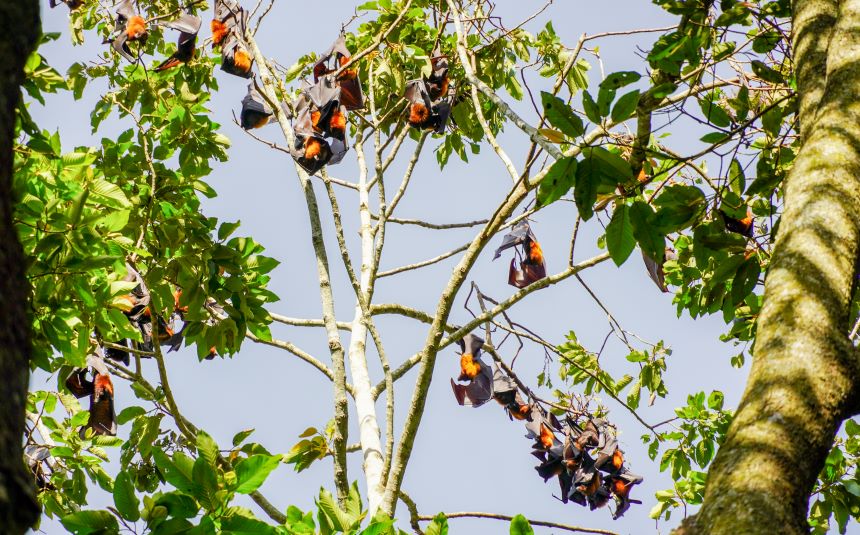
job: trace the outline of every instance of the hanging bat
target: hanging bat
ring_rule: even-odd
[[[90,395],[90,413],[87,425],[80,430],[80,437],[85,437],[86,428],[92,429],[95,434],[104,434],[115,436],[117,428],[115,419],[113,387],[108,370],[100,356],[96,355],[88,355],[87,360],[88,368],[78,369],[73,370],[65,382],[67,389],[78,398]],[[88,381],[87,376],[88,369],[92,372],[93,379]]]
[[[427,91],[432,102],[444,96],[448,95],[449,91],[448,66],[447,56],[441,55],[436,51],[434,51],[434,56],[431,60],[431,73],[426,79]]]
[[[240,115],[240,119],[241,127],[246,130],[262,127],[269,123],[273,115],[273,111],[263,99],[261,95],[255,90],[253,82],[248,85],[248,92],[242,101],[242,107]]]
[[[51,456],[49,446],[38,444],[30,444],[24,448],[24,458],[27,465],[35,480],[36,487],[38,491],[51,490],[56,490],[56,488],[50,481],[50,477],[46,470],[46,464],[50,469],[57,461]]]
[[[540,245],[526,220],[523,220],[515,225],[509,234],[505,235],[501,246],[495,251],[494,260],[501,256],[503,250],[521,245],[522,251],[518,250],[510,265],[508,284],[518,288],[523,288],[536,281],[546,277],[546,269],[545,262]],[[523,258],[520,262],[520,269],[516,269],[517,258]]]
[[[532,409],[531,405],[523,401],[518,392],[517,387],[512,378],[508,377],[501,369],[497,367],[494,373],[493,384],[493,396],[496,401],[504,407],[508,415],[511,420],[525,420],[530,418]]]
[[[477,336],[468,334],[458,341],[461,349],[460,364],[460,374],[457,381],[470,381],[467,385],[457,384],[451,378],[451,384],[455,397],[460,405],[469,405],[473,407],[479,407],[493,398],[493,373],[488,365],[484,363],[480,357],[484,340]]]
[[[165,26],[180,31],[177,43],[177,50],[170,57],[155,68],[156,73],[176,67],[193,59],[195,53],[197,36],[202,22],[200,17],[187,13],[182,15],[176,20],[165,24]]]
[[[527,432],[526,437],[535,441],[532,447],[537,457],[542,458],[538,453],[543,452],[552,451],[556,456],[561,457],[563,444],[557,438],[554,431],[560,429],[561,425],[552,413],[547,413],[539,404],[532,405],[531,418],[525,425]]]
[[[609,491],[614,495],[616,503],[616,509],[613,515],[613,520],[620,518],[629,508],[632,503],[641,504],[641,501],[630,499],[629,495],[631,487],[644,481],[642,477],[628,472],[626,472],[610,479]]]
[[[429,130],[439,134],[444,134],[450,114],[453,97],[451,91],[440,99],[434,101],[431,97],[427,82],[422,79],[408,81],[406,86],[405,97],[408,102],[408,114],[407,121],[412,127],[423,130]]]
[[[724,221],[727,231],[734,232],[740,234],[748,238],[752,238],[754,230],[754,220],[753,215],[750,209],[748,209],[746,218],[740,219],[733,218],[727,215],[724,211],[720,210],[719,211]]]
[[[221,49],[222,59],[221,69],[225,72],[244,78],[249,78],[253,77],[252,68],[254,61],[243,40],[231,31],[226,37],[222,43]]]
[[[644,250],[641,251],[643,260],[647,269],[649,276],[663,293],[668,293],[669,290],[665,282],[665,276],[663,266],[667,260],[677,260],[677,256],[672,248],[667,247],[664,252],[663,257],[659,261],[651,258]]]
[[[293,125],[295,136],[293,144],[290,148],[290,152],[295,161],[309,174],[315,174],[331,160],[334,154],[331,146],[321,133],[316,132],[313,125],[312,111],[313,103],[304,91],[298,98],[295,105],[296,115]],[[345,153],[345,148],[338,144],[338,149]],[[338,157],[342,159],[342,152]]]
[[[104,43],[110,42],[113,48],[121,55],[132,63],[136,62],[139,58],[133,55],[128,45],[128,42],[137,41],[145,41],[148,33],[146,20],[135,11],[132,0],[122,0],[117,9],[115,15],[115,28],[113,34]]]
[[[311,122],[315,132],[326,137],[331,137],[342,141],[346,141],[346,107],[340,104],[340,100],[342,93],[342,89],[336,85],[328,78],[324,78],[306,89],[305,93],[311,104]]]
[[[211,22],[211,27],[213,46],[220,46],[223,42],[227,35],[236,29],[240,35],[244,35],[244,31],[247,26],[248,15],[236,0],[215,0],[214,18]]]
[[[315,83],[344,66],[351,60],[351,54],[345,44],[345,36],[341,34],[315,65],[313,69]],[[349,112],[363,107],[363,94],[356,69],[345,69],[338,74],[335,81],[341,90],[340,102]]]
[[[50,0],[50,8],[54,8],[61,3],[66,4],[70,10],[74,10],[83,5],[83,0]]]

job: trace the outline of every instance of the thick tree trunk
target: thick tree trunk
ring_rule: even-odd
[[[40,31],[39,4],[37,0],[0,1],[0,20],[6,22],[5,29],[0,36],[0,57],[5,58],[0,64],[0,311],[0,389],[3,393],[3,401],[0,405],[0,523],[3,533],[16,534],[25,532],[38,518],[39,508],[34,496],[33,480],[26,471],[23,461],[22,441],[29,373],[30,344],[24,255],[12,221],[12,181],[15,108],[19,101],[25,61],[35,47]]]
[[[753,366],[743,398],[726,439],[710,469],[704,505],[698,515],[687,520],[678,532],[686,534],[808,534],[808,499],[842,421],[857,412],[857,388],[860,381],[860,359],[847,334],[850,326],[849,307],[854,284],[860,231],[860,103],[856,90],[860,81],[860,0],[842,0],[836,14],[833,0],[794,1],[793,37],[799,84],[804,143],[786,183],[786,203],[765,288],[764,304],[759,321]]]

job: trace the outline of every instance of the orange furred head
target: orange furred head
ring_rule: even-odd
[[[458,380],[474,379],[479,373],[481,368],[479,362],[474,359],[472,353],[463,353],[460,360],[461,374]]]
[[[213,45],[218,46],[222,43],[228,32],[228,28],[222,21],[217,19],[213,19],[211,23],[211,29],[212,35]]]
[[[251,67],[251,59],[249,55],[246,51],[241,49],[237,49],[234,54],[233,61],[235,67],[241,71],[246,72],[250,71]]]
[[[340,54],[338,58],[339,66],[343,66],[347,64],[349,62],[351,58],[347,56],[341,55]]]
[[[105,393],[111,397],[113,397],[113,387],[112,382],[108,374],[95,374],[94,381],[94,388],[95,396],[98,398],[105,394]]]
[[[519,405],[514,404],[510,409],[510,413],[513,418],[517,420],[522,420],[526,419],[531,411],[531,407],[527,404],[523,404]]]
[[[304,144],[305,148],[304,157],[309,160],[313,159],[319,155],[320,155],[322,148],[321,144],[319,140],[315,138],[310,137],[306,139]]]
[[[320,131],[319,126],[319,121],[321,116],[321,112],[318,110],[314,110],[312,111],[311,112],[311,117],[312,127],[313,127],[315,131],[319,132]]]
[[[345,133],[346,123],[346,116],[340,109],[336,109],[332,115],[330,121],[329,126],[330,130],[341,135]]]
[[[126,33],[127,39],[131,41],[139,39],[147,33],[146,22],[140,15],[135,15],[129,19],[126,25]]]
[[[409,124],[413,126],[421,126],[426,122],[430,115],[428,108],[422,102],[415,102],[410,107],[410,112],[408,120]]]
[[[549,449],[554,445],[555,436],[551,429],[545,424],[541,424],[539,441],[544,448]]]
[[[543,257],[542,250],[538,242],[534,240],[528,240],[529,249],[528,253],[529,261],[534,264],[543,264]]]
[[[750,209],[748,209],[746,218],[740,220],[740,221],[745,227],[749,227],[752,225],[753,221],[753,215]]]
[[[612,484],[612,489],[613,493],[620,497],[626,497],[629,493],[631,487],[621,479],[615,479]]]
[[[613,467],[617,470],[619,470],[622,468],[624,460],[621,450],[615,449],[617,450],[613,453],[612,462]]]

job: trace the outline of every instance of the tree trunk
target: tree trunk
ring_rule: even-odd
[[[692,534],[771,534],[776,529],[785,534],[809,533],[807,518],[810,494],[842,421],[857,412],[857,389],[860,378],[860,359],[847,334],[850,327],[849,307],[854,286],[860,228],[860,102],[855,89],[860,83],[860,0],[843,0],[835,13],[836,3],[830,0],[794,1],[793,40],[799,87],[804,142],[785,184],[785,207],[766,284],[751,373],[738,412],[710,470],[704,504],[697,516],[687,519],[677,533]]]
[[[0,311],[0,389],[4,396],[0,409],[0,525],[5,533],[16,534],[25,532],[38,518],[39,508],[35,499],[33,479],[26,471],[23,460],[22,439],[24,429],[26,396],[29,376],[30,342],[24,255],[12,219],[12,183],[15,110],[20,98],[20,86],[24,77],[23,66],[35,46],[40,32],[39,4],[37,0],[0,1],[0,20],[6,21],[6,29],[0,36],[0,56],[6,59],[0,63]]]

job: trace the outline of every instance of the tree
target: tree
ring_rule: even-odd
[[[229,9],[214,13],[232,31],[213,56],[204,46],[186,64],[162,71],[150,68],[176,51],[170,37],[184,7],[208,20],[218,6],[163,0],[144,1],[122,13],[85,0],[69,4],[72,41],[111,39],[95,63],[77,62],[62,77],[37,52],[27,61],[29,99],[43,101],[49,92],[103,90],[90,116],[94,132],[118,128],[118,135],[64,153],[59,134],[42,130],[20,105],[15,166],[15,224],[28,257],[36,367],[56,377],[57,389],[30,392],[26,438],[44,512],[75,533],[129,529],[138,522],[152,532],[393,532],[392,518],[409,516],[412,529],[445,532],[447,516],[425,517],[401,486],[419,435],[439,354],[462,340],[466,354],[484,350],[494,365],[462,359],[462,374],[472,383],[453,387],[458,398],[485,401],[481,372],[497,368],[508,414],[527,418],[543,472],[561,479],[564,497],[598,505],[601,487],[621,515],[638,480],[625,469],[644,470],[647,460],[627,457],[601,471],[580,454],[560,458],[549,444],[578,440],[579,449],[616,460],[607,406],[630,415],[630,425],[641,425],[648,453],[674,480],[673,488],[657,493],[652,518],[669,520],[672,511],[707,503],[697,521],[705,533],[722,521],[735,531],[748,517],[718,500],[748,511],[760,502],[723,490],[735,480],[723,475],[740,460],[770,454],[744,445],[728,427],[772,422],[775,409],[746,401],[735,420],[721,393],[689,388],[688,403],[669,421],[651,425],[641,413],[641,397],[665,398],[668,349],[663,342],[648,343],[626,331],[579,274],[609,261],[622,266],[638,246],[658,290],[673,289],[677,311],[695,317],[719,313],[730,327],[723,339],[744,346],[731,363],[743,367],[749,342],[758,339],[751,384],[774,380],[770,359],[786,358],[779,345],[824,344],[816,353],[841,365],[853,350],[843,336],[859,309],[852,283],[857,236],[845,230],[832,294],[821,292],[807,269],[803,285],[793,282],[794,254],[807,255],[809,219],[820,237],[835,232],[819,223],[826,212],[838,229],[851,229],[850,191],[833,200],[838,210],[821,201],[820,184],[849,184],[841,175],[805,173],[832,140],[816,133],[841,122],[850,95],[826,92],[822,72],[828,34],[813,27],[809,45],[788,38],[828,19],[799,2],[793,23],[788,1],[656,2],[675,21],[671,27],[585,35],[571,48],[564,45],[550,22],[532,33],[524,28],[550,6],[513,26],[487,1],[381,0],[360,5],[339,57],[308,53],[285,69],[257,44],[272,7],[244,5],[249,22]],[[248,129],[251,137],[292,159],[306,208],[321,303],[321,318],[289,318],[273,312],[270,274],[278,264],[251,238],[233,237],[240,225],[203,215],[199,196],[217,195],[205,179],[228,155],[229,141],[213,118],[210,101],[222,82],[213,72],[219,61],[240,76],[254,62],[247,103],[258,115],[239,117],[245,127],[275,121],[284,141]],[[332,422],[308,429],[288,454],[273,453],[242,431],[226,449],[181,413],[159,339],[174,347],[179,336],[201,358],[236,355],[245,340],[280,348],[313,366],[332,384]],[[833,517],[841,528],[860,514],[860,488],[854,480],[860,428],[847,424],[845,437],[833,441],[838,426],[851,412],[843,404],[852,384],[849,367],[842,388],[830,365],[820,394],[835,401],[797,410],[809,438],[795,442],[792,459],[804,459],[781,477],[800,474],[805,484],[780,491],[758,514],[824,533]],[[491,148],[511,182],[472,202],[471,220],[440,223],[398,217],[397,211],[433,143],[439,168]],[[597,352],[572,330],[562,342],[544,339],[514,315],[518,302],[575,278],[609,318],[609,333]],[[331,457],[333,492],[320,490],[317,515],[272,504],[258,489],[284,461],[299,470]],[[422,262],[382,271],[381,260],[392,224],[438,232],[456,228],[471,232],[467,242]],[[456,262],[431,311],[377,300],[376,283],[449,260]],[[569,261],[559,272],[541,273],[540,225],[522,226],[531,217],[573,204],[578,215],[556,221],[571,228]],[[600,39],[658,34],[639,69],[596,74]],[[514,233],[510,296],[489,295],[475,269],[508,232]],[[424,342],[412,357],[389,361],[381,318],[392,314],[425,324]],[[816,304],[809,310],[840,310],[829,324],[814,317],[785,335],[786,312],[771,304],[782,283]],[[96,385],[108,376],[128,381],[141,404],[115,399],[121,438],[112,435],[101,396],[79,371],[89,367]],[[324,332],[329,354],[317,355],[272,334],[273,322],[281,329],[317,328]],[[535,380],[514,369],[515,341],[546,352],[548,365]],[[412,368],[418,370],[402,429],[396,429],[394,387]],[[334,176],[342,149],[338,119],[345,118],[355,177]],[[339,86],[343,110],[313,92],[302,92],[300,79]],[[367,511],[348,473],[347,454],[361,450]],[[110,509],[88,509],[88,477],[114,498]],[[342,192],[356,194],[357,243],[346,230]],[[759,482],[778,479],[772,462],[747,465]],[[529,521],[520,516],[461,513],[510,520],[512,533],[529,533]],[[103,468],[107,447],[120,447],[120,470],[112,476]],[[624,369],[608,371],[603,350],[627,356]],[[519,164],[511,154],[510,135],[521,136],[528,148]],[[834,117],[813,110],[817,92],[833,101]],[[76,380],[92,401],[87,412],[73,396]],[[679,140],[664,138],[680,120],[692,123]],[[452,313],[462,302],[473,318],[459,324]],[[335,283],[338,262],[349,284],[342,293]],[[587,231],[600,235],[598,251],[582,240]],[[779,368],[783,380],[812,369]],[[352,304],[352,317],[338,316],[336,303]],[[239,505],[248,494],[265,516]],[[709,485],[705,472],[723,441]],[[144,359],[154,359],[157,379],[145,372]],[[780,230],[771,271],[771,234]],[[582,530],[550,521],[534,522],[560,529]],[[123,30],[146,27],[148,39]],[[765,299],[758,289],[769,272]],[[385,393],[385,417],[376,408]]]
[[[11,533],[22,533],[37,520],[38,509],[34,496],[34,486],[21,461],[22,455],[21,437],[24,429],[23,415],[28,384],[30,352],[26,290],[27,286],[23,266],[24,254],[13,224],[12,167],[16,108],[20,99],[20,87],[23,81],[24,62],[36,46],[40,27],[37,1],[7,3],[0,7],[0,15],[6,21],[16,21],[18,32],[7,32],[0,40],[0,51],[7,59],[0,68],[0,176],[0,283],[0,301],[5,309],[0,324],[0,371],[6,396],[0,412],[0,521]]]

